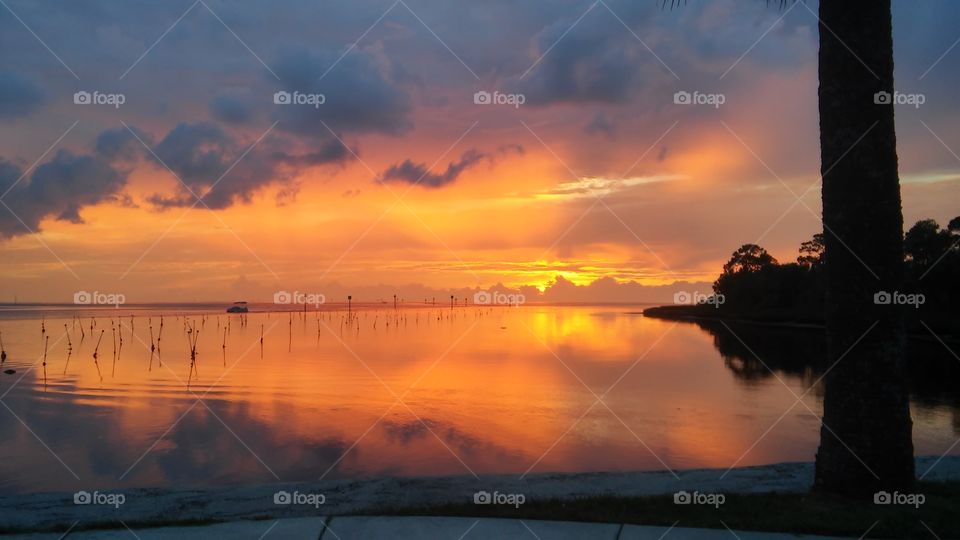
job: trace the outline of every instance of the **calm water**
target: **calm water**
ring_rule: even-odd
[[[150,351],[150,326],[156,339],[160,325],[160,311],[98,312],[92,331],[90,313],[48,312],[43,322],[49,342],[44,370],[40,310],[0,317],[8,373],[0,376],[0,492],[20,492],[142,486],[200,486],[398,475],[427,475],[642,470],[740,466],[813,459],[818,440],[822,390],[817,383],[824,346],[818,332],[750,327],[717,328],[647,319],[628,307],[524,307],[517,308],[365,309],[348,321],[344,312],[252,313],[245,317],[221,314],[164,315],[159,355]],[[914,435],[918,454],[943,454],[960,436],[960,407],[957,402],[957,363],[938,342],[913,345]],[[191,368],[187,324],[199,329],[196,363]],[[102,330],[97,362],[92,353]]]

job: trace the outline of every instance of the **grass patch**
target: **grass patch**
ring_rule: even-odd
[[[921,507],[889,505],[875,505],[872,500],[854,500],[819,494],[773,493],[769,494],[727,495],[724,504],[719,507],[699,505],[676,505],[672,496],[626,497],[606,496],[567,500],[531,500],[518,508],[504,505],[476,505],[471,503],[412,508],[388,508],[363,513],[367,515],[490,517],[633,524],[725,529],[724,523],[732,529],[837,536],[860,537],[869,531],[870,538],[933,538],[932,531],[940,538],[960,538],[960,521],[957,517],[960,499],[960,483],[920,483],[916,490],[927,498]]]

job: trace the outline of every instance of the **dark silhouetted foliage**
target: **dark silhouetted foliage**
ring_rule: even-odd
[[[817,234],[800,245],[797,263],[780,264],[762,247],[752,244],[742,246],[732,254],[713,286],[715,294],[723,295],[724,302],[717,308],[700,309],[706,315],[770,321],[823,322],[825,291],[823,270],[824,264],[824,235]],[[901,294],[923,294],[924,304],[906,309],[906,318],[911,327],[917,327],[921,320],[933,327],[950,331],[949,322],[960,298],[960,217],[956,217],[943,230],[935,220],[929,219],[918,221],[904,236],[906,276]]]
[[[950,221],[946,229],[942,231],[937,222],[931,219],[923,220],[916,223],[905,235],[905,254],[906,258],[905,289],[911,293],[918,293],[924,295],[925,302],[918,310],[918,316],[924,321],[945,319],[951,316],[956,319],[957,304],[960,299],[960,216]]]
[[[802,264],[796,263],[780,264],[760,246],[748,244],[738,249],[724,266],[723,271],[713,285],[715,294],[723,295],[723,302],[719,308],[723,313],[748,317],[817,321],[822,320],[823,302],[823,291],[820,264]],[[817,241],[816,237],[803,245],[812,244]]]
[[[807,268],[823,265],[824,261],[825,245],[823,233],[818,233],[813,236],[812,240],[803,242],[800,248],[800,254],[797,259],[798,264]]]

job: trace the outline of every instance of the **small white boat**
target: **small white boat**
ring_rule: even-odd
[[[225,311],[228,313],[247,313],[249,310],[247,304],[247,302],[243,301],[239,301],[235,303]]]

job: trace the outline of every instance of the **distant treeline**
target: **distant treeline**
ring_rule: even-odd
[[[713,285],[715,297],[703,305],[650,310],[650,315],[674,318],[683,316],[724,317],[783,322],[823,323],[825,302],[824,267],[826,260],[823,234],[816,234],[812,239],[801,244],[796,262],[780,263],[763,248],[754,244],[743,245],[734,252]],[[893,296],[893,303],[907,303],[905,310],[909,324],[915,324],[921,320],[932,326],[958,327],[957,305],[960,300],[960,216],[951,220],[943,230],[934,219],[918,221],[904,236],[905,276],[901,291],[877,291],[876,302],[883,302]]]

